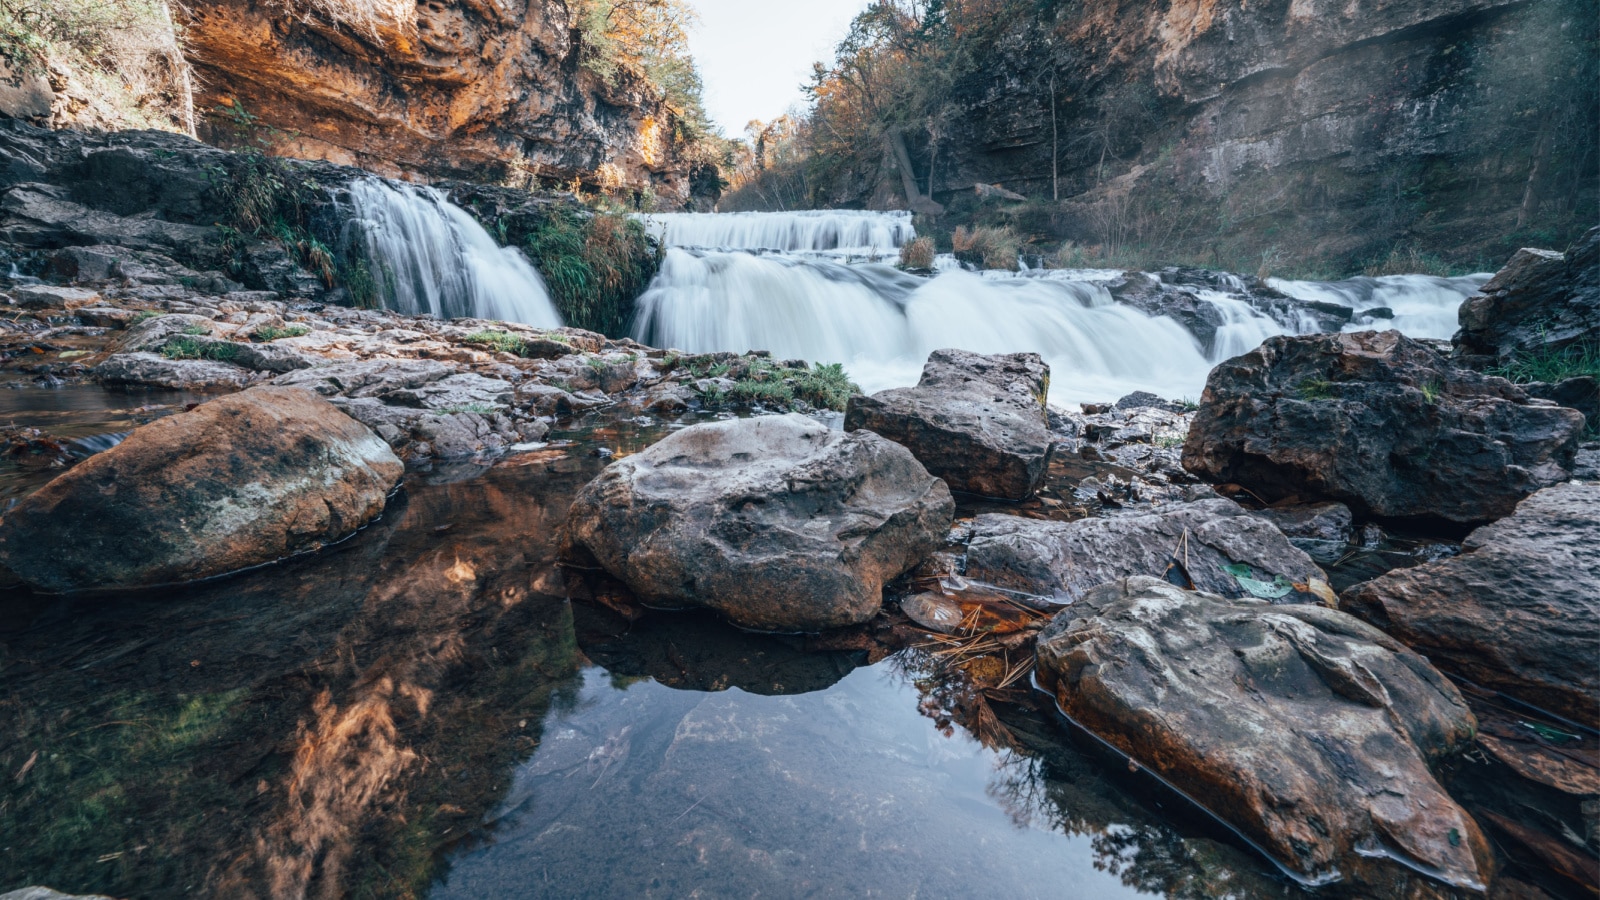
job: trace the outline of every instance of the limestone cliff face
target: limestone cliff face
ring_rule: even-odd
[[[202,88],[195,106],[206,111],[233,100],[276,131],[269,136],[276,153],[354,165],[393,176],[501,181],[571,181],[651,189],[668,202],[688,196],[686,168],[675,156],[669,114],[646,86],[623,77],[612,87],[580,66],[568,7],[560,0],[406,0],[376,5],[372,25],[335,24],[317,10],[338,8],[338,3],[319,4],[295,15],[273,0],[198,0],[186,6],[186,47]],[[202,136],[226,142],[231,123],[214,115],[202,126]]]
[[[953,88],[951,127],[932,154],[925,135],[907,134],[917,182],[928,184],[930,158],[935,199],[959,206],[977,184],[997,184],[1039,199],[1053,196],[1052,157],[1058,165],[1062,206],[1047,226],[1059,237],[1098,243],[1111,231],[1132,242],[1240,256],[1278,241],[1333,264],[1377,258],[1399,245],[1462,262],[1502,260],[1510,249],[1482,244],[1491,235],[1507,241],[1562,246],[1593,223],[1597,184],[1596,22],[1592,3],[1559,0],[1087,0],[1009,26],[982,55],[983,65]],[[834,202],[874,202],[845,186]],[[898,175],[888,173],[867,185],[898,185]],[[1039,234],[1048,223],[1031,220],[1023,228]],[[1052,72],[1057,126],[1052,134]]]

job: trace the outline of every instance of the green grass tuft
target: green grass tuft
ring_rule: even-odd
[[[1303,400],[1311,401],[1335,399],[1336,395],[1333,389],[1333,383],[1324,379],[1309,379],[1298,384],[1295,390]]]
[[[1569,378],[1587,376],[1600,378],[1600,340],[1588,343],[1574,344],[1558,350],[1544,349],[1518,354],[1505,364],[1488,369],[1487,374],[1499,376],[1518,384],[1525,384],[1537,382],[1558,383]]]
[[[290,338],[304,336],[310,333],[311,329],[303,325],[292,325],[281,328],[270,326],[259,326],[252,335],[253,340],[264,343],[286,338]]]
[[[169,359],[204,359],[223,362],[231,362],[237,357],[238,349],[236,345],[225,342],[202,342],[188,336],[174,338],[161,348],[161,355]]]
[[[464,338],[465,342],[483,347],[494,352],[505,352],[520,356],[524,353],[526,346],[524,339],[511,333],[502,331],[485,330],[472,333]]]

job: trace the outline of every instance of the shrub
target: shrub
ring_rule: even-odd
[[[986,269],[1018,271],[1021,241],[1011,228],[998,228],[977,226],[970,228],[963,226],[957,228],[952,236],[952,244],[956,255],[961,261]]]
[[[819,364],[793,380],[794,392],[797,397],[815,406],[843,412],[851,395],[861,393],[861,389],[851,380],[840,363]]]
[[[563,320],[570,325],[615,337],[624,337],[632,317],[634,300],[646,290],[659,265],[652,243],[641,224],[620,214],[600,213],[589,215],[561,210],[553,214],[527,236],[525,246],[541,271]]]
[[[904,269],[932,269],[935,264],[936,248],[934,240],[930,237],[922,236],[908,242],[901,247],[900,256],[900,267]]]

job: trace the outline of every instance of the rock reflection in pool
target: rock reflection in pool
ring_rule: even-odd
[[[889,662],[851,672],[824,690],[785,696],[761,696],[736,688],[712,692],[680,690],[587,667],[575,703],[546,717],[543,743],[515,772],[485,845],[459,852],[433,892],[434,898],[725,896],[1140,896],[1097,864],[1092,840],[1039,828],[996,799],[1009,793],[1007,767],[1029,762],[988,750],[961,731],[948,738],[918,710],[918,692]]]

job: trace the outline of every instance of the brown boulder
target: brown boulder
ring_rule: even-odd
[[[669,607],[701,606],[715,610],[740,626],[767,631],[809,631],[864,622],[880,610],[884,584],[914,567],[941,545],[955,509],[947,485],[930,475],[904,448],[868,432],[841,434],[799,414],[701,424],[679,431],[642,452],[612,464],[577,496],[569,514],[569,552],[579,559],[590,558],[628,585],[645,604]]]
[[[202,579],[266,563],[341,540],[382,512],[389,491],[403,475],[403,466],[379,437],[311,392],[295,388],[258,387],[143,426],[116,447],[88,459],[20,503],[0,521],[0,563],[37,589],[55,592],[135,588]]]
[[[1369,621],[1425,655],[1442,669],[1592,728],[1600,728],[1600,550],[1600,486],[1568,484],[1542,490],[1521,503],[1513,515],[1471,533],[1459,557],[1396,571],[1348,589],[1341,597],[1341,608]]]
[[[845,430],[866,429],[907,447],[931,473],[946,480],[953,490],[1000,498],[1026,499],[1042,484],[1056,443],[1048,429],[1045,409],[1050,370],[1037,354],[983,355],[949,348],[931,353],[916,387],[887,390],[871,396],[851,396],[846,411]]]
[[[1480,523],[1508,515],[1520,500],[1535,491],[1569,479],[1585,417],[1572,410],[1531,403],[1526,392],[1504,380],[1459,368],[1426,346],[1395,331],[1274,337],[1252,352],[1223,363],[1212,372],[1183,451],[1183,467],[1206,481],[1241,484],[1270,503],[1292,496],[1340,500],[1362,516],[1439,518],[1460,523]]]
[[[1476,721],[1456,689],[1419,655],[1350,615],[1315,605],[1275,605],[1182,590],[1155,578],[1124,579],[1096,588],[1054,619],[1038,637],[1039,678],[1064,713],[1234,826],[1287,869],[1314,883],[1346,878],[1358,886],[1383,884],[1385,856],[1407,860],[1454,887],[1481,894],[1489,881],[1493,859],[1478,827],[1436,781],[1429,765],[1471,745]],[[1371,888],[1361,896],[1386,895]]]

